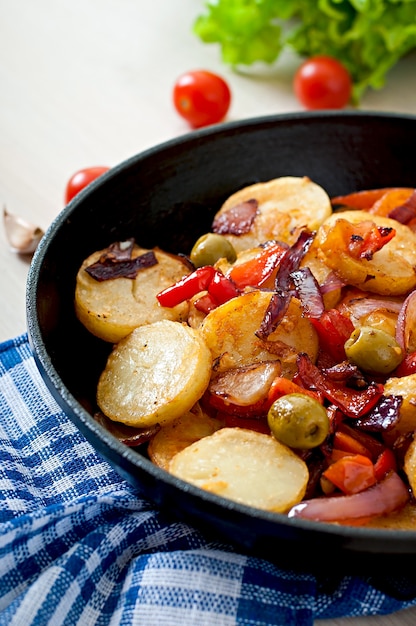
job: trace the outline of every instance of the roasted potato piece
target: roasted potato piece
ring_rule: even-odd
[[[111,419],[131,426],[142,427],[166,423],[179,417],[191,409],[204,393],[210,380],[212,360],[210,352],[199,333],[184,324],[167,320],[162,320],[136,329],[115,346],[99,379],[97,391],[97,403],[104,414]]]
[[[271,239],[277,239],[288,243],[292,245],[296,240],[301,229],[308,228],[314,231],[332,213],[332,209],[329,197],[322,187],[312,181],[307,177],[295,177],[287,176],[248,186],[236,192],[228,198],[217,213],[216,218],[242,203],[255,199],[258,203],[258,211],[249,233],[238,235],[223,233],[232,244],[237,252],[250,248]]]
[[[390,395],[401,396],[403,400],[400,410],[400,418],[394,430],[394,438],[401,434],[409,433],[416,430],[416,374],[412,374],[404,377],[392,377],[387,380],[384,386],[384,395]],[[393,434],[392,431],[388,431],[385,435],[391,438]]]
[[[195,303],[202,296],[208,293],[204,291],[199,293],[188,301],[189,307],[188,315],[187,320],[187,324],[191,327],[196,329],[199,328],[206,316],[206,313],[201,311],[196,308]]]
[[[232,367],[244,366],[257,362],[275,360],[280,360],[282,367],[282,375],[291,379],[296,369],[296,358],[298,352],[306,352],[312,360],[316,360],[318,349],[318,340],[316,332],[309,320],[303,316],[299,301],[293,297],[285,316],[274,332],[269,336],[267,341],[263,341],[255,335],[260,326],[271,297],[270,292],[254,291],[248,292],[229,301],[213,310],[206,316],[199,329],[207,345],[211,351],[213,359],[218,361],[215,366],[217,371],[223,371]]]
[[[345,283],[359,288],[363,290],[385,295],[402,295],[412,290],[416,285],[416,233],[406,226],[390,218],[370,214],[366,211],[352,210],[333,214],[322,224],[317,233],[316,241],[320,249],[324,261]],[[396,232],[395,236],[369,260],[362,258],[354,258],[348,253],[341,229],[334,228],[336,222],[342,219],[354,224],[370,221],[383,228],[394,228]]]
[[[170,462],[174,455],[190,445],[204,437],[211,435],[216,431],[223,426],[221,421],[211,417],[200,410],[196,411],[192,410],[162,427],[150,441],[148,447],[148,455],[152,462],[163,469],[168,470]]]
[[[309,475],[305,462],[290,449],[276,441],[272,436],[240,428],[224,428],[192,444],[174,456],[169,466],[169,471],[176,476],[201,488],[216,494],[247,505],[275,512],[285,512],[301,501],[305,493]]]
[[[76,277],[75,304],[76,315],[83,325],[93,334],[106,341],[115,343],[130,333],[134,328],[160,320],[165,319],[176,321],[185,321],[188,313],[188,304],[184,302],[173,308],[161,307],[155,297],[158,292],[174,283],[185,275],[191,272],[179,257],[155,249],[154,252],[158,262],[156,265],[140,270],[135,279],[121,277],[100,282],[91,277],[84,269],[98,261],[104,251],[98,251],[89,256],[83,263]],[[148,251],[135,245],[132,254],[133,259]]]
[[[405,455],[404,462],[404,470],[406,474],[414,496],[416,497],[416,439],[414,438],[407,450]]]

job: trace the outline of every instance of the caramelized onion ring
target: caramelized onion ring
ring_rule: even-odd
[[[328,522],[341,522],[345,520],[351,520],[388,514],[404,506],[409,499],[409,491],[396,472],[392,471],[385,478],[374,486],[356,494],[344,496],[321,497],[305,501],[293,507],[288,513],[288,517]]]
[[[416,350],[416,337],[413,337],[413,330],[416,326],[416,290],[414,290],[406,298],[399,312],[397,321],[396,332],[396,341],[405,352],[412,352]]]

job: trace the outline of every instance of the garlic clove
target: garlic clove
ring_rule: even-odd
[[[9,245],[12,251],[21,254],[31,254],[35,251],[40,240],[44,234],[44,231],[39,227],[14,214],[10,213],[4,207],[3,212],[3,220],[6,237]]]

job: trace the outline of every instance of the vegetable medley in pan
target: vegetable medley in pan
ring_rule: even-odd
[[[188,255],[143,249],[133,240],[112,243],[107,249],[93,252],[83,263],[77,275],[75,298],[76,316],[92,334],[114,345],[98,382],[96,419],[125,444],[139,447],[157,466],[201,488],[243,504],[300,518],[353,525],[378,524],[394,518],[400,527],[416,523],[413,505],[416,488],[416,237],[416,189],[399,187],[361,191],[334,198],[309,178],[288,176],[248,186],[230,196],[215,215],[211,231],[200,237]]]

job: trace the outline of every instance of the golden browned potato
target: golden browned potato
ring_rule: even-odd
[[[305,493],[309,475],[305,462],[290,449],[277,441],[272,436],[240,428],[223,428],[211,435],[203,438],[187,447],[173,457],[168,470],[176,476],[201,488],[216,494],[247,505],[275,512],[285,512],[301,501]]]
[[[397,425],[394,430],[394,438],[398,435],[416,431],[416,374],[412,374],[404,377],[393,377],[388,379],[384,386],[384,395],[390,395],[401,396],[403,400],[399,413],[400,417]],[[392,433],[389,432],[385,434],[391,437]]]
[[[390,218],[370,214],[366,211],[350,210],[332,214],[327,218],[318,231],[316,239],[325,263],[338,274],[345,283],[363,290],[385,295],[403,295],[415,288],[416,284],[416,233],[406,226]],[[342,236],[342,229],[335,227],[335,223],[341,220],[354,224],[370,221],[383,228],[394,228],[396,232],[395,236],[369,260],[362,258],[355,258],[349,254],[347,246]]]
[[[228,198],[217,213],[217,218],[240,204],[252,199],[258,201],[257,214],[249,232],[241,235],[223,234],[231,242],[237,252],[250,248],[271,239],[277,239],[288,243],[292,245],[296,240],[301,229],[308,228],[315,231],[320,225],[332,212],[330,200],[323,188],[306,177],[298,177],[286,176],[248,186],[236,192]]]
[[[213,359],[219,361],[215,364],[217,371],[223,371],[235,367],[244,366],[257,362],[274,360],[280,360],[282,367],[282,375],[291,379],[296,369],[296,358],[298,352],[306,352],[314,362],[318,352],[318,339],[315,329],[307,318],[303,317],[300,304],[296,297],[292,299],[287,312],[282,321],[266,341],[260,340],[255,334],[260,326],[271,297],[270,292],[256,291],[251,291],[229,301],[213,310],[206,316],[199,329],[207,345],[211,351]]]
[[[163,469],[168,470],[170,462],[173,456],[188,446],[204,437],[211,435],[223,425],[221,421],[211,417],[206,414],[200,409],[195,408],[178,418],[162,427],[150,441],[148,447],[148,455],[152,462]]]
[[[96,251],[84,261],[76,277],[75,304],[76,315],[85,327],[93,334],[106,341],[115,343],[130,333],[134,328],[160,320],[165,319],[176,321],[185,321],[188,313],[188,304],[184,302],[173,308],[161,307],[156,298],[157,293],[176,282],[190,271],[179,257],[154,249],[158,264],[140,270],[135,279],[120,277],[100,282],[91,277],[84,269],[98,261],[104,251]],[[133,250],[132,259],[148,251],[135,245]]]
[[[97,403],[104,414],[112,420],[140,428],[172,421],[190,410],[203,394],[209,383],[211,372],[211,353],[198,332],[183,324],[167,320],[163,320],[137,328],[115,346],[100,377],[97,390]]]

